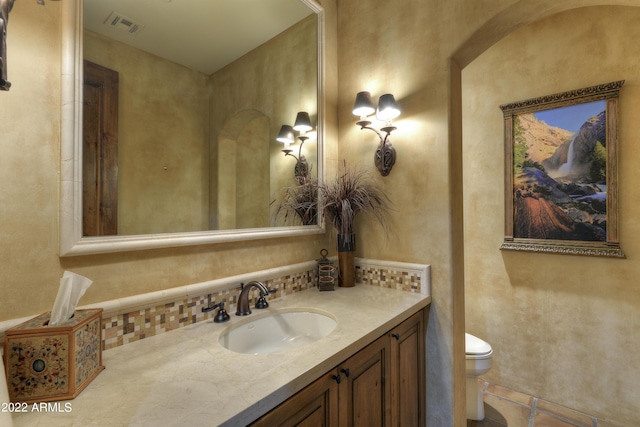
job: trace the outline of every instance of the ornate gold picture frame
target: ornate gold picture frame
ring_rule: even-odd
[[[500,106],[504,116],[505,150],[505,237],[501,249],[512,250],[625,258],[618,240],[617,125],[619,92],[624,80],[604,84],[512,103]]]

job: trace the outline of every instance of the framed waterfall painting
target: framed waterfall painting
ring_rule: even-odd
[[[617,129],[618,96],[624,81],[609,83],[507,104],[500,106],[504,117],[505,147],[505,235],[501,250],[511,250],[625,258],[618,240]]]

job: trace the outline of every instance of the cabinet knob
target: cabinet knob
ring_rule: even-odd
[[[350,374],[350,370],[348,368],[346,369],[341,369],[341,372],[344,373],[347,378],[349,378]]]
[[[393,336],[392,337],[396,339],[397,340],[401,339],[400,338],[400,335],[396,333],[395,333],[391,335]]]
[[[341,383],[341,379],[340,375],[333,375],[332,378],[333,379],[338,383],[336,384],[340,384]]]

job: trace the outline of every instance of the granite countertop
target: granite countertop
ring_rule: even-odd
[[[185,425],[212,425],[231,426],[246,425],[261,416],[417,311],[427,306],[431,300],[428,295],[364,285],[351,288],[338,288],[333,292],[319,292],[314,288],[272,300],[267,310],[252,310],[253,314],[246,317],[231,316],[229,323],[217,324],[210,320],[148,338],[103,352],[103,364],[107,367],[74,400],[58,402],[42,412],[34,411],[31,404],[25,413],[13,413],[14,427],[57,426],[101,426],[108,422],[110,426]],[[293,308],[327,311],[337,320],[336,328],[326,337],[300,348],[286,352],[261,355],[240,354],[224,349],[218,341],[221,333],[230,326],[264,315],[270,311],[286,310]]]

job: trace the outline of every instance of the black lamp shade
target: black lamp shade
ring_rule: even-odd
[[[378,107],[377,111],[376,116],[379,120],[386,121],[394,119],[400,115],[400,110],[392,94],[384,94],[379,98]]]
[[[282,126],[277,137],[276,140],[285,144],[290,144],[294,143],[294,132],[292,126],[288,125],[282,125]]]
[[[313,129],[311,123],[309,114],[306,112],[298,112],[293,128],[296,131],[301,132],[305,132],[309,131]]]
[[[359,117],[366,117],[374,113],[375,109],[371,100],[371,96],[370,92],[363,91],[365,92],[360,92],[356,95],[356,99],[354,105],[353,114]]]

